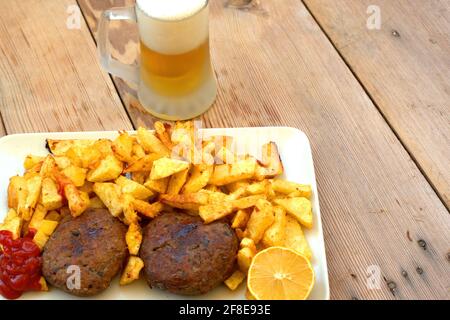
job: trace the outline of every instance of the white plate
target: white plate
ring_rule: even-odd
[[[305,230],[305,234],[313,253],[312,263],[316,277],[316,282],[309,299],[329,299],[329,289],[327,267],[322,227],[315,175],[310,145],[308,139],[304,133],[297,129],[284,127],[266,127],[262,128],[207,129],[200,130],[203,135],[227,135],[234,136],[239,148],[255,156],[258,156],[258,147],[267,142],[272,141],[277,142],[286,173],[283,178],[300,183],[312,185],[313,194],[312,198],[314,221],[313,230]],[[47,138],[56,139],[95,139],[104,138],[113,139],[117,136],[117,132],[67,132],[65,133],[42,133],[9,135],[0,139],[0,196],[1,202],[0,221],[3,221],[7,211],[7,188],[10,177],[19,174],[23,174],[23,161],[27,154],[44,155],[49,154],[44,145]],[[196,297],[187,297],[175,295],[156,289],[150,290],[143,279],[126,286],[119,286],[117,277],[109,288],[101,294],[94,297],[100,299],[245,299],[245,284],[233,292],[222,286],[205,295]],[[76,299],[78,298],[52,287],[48,293],[36,292],[29,292],[23,295],[21,299]]]

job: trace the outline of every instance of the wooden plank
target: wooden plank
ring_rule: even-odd
[[[450,218],[445,208],[362,88],[346,66],[301,2],[297,0],[267,0],[257,2],[245,10],[232,9],[222,0],[211,1],[211,37],[213,61],[220,88],[215,106],[203,117],[205,127],[267,126],[287,125],[302,129],[310,138],[315,159],[328,259],[332,299],[412,298],[447,298],[450,284],[448,277],[448,244],[450,240]],[[89,23],[93,28],[101,10],[107,7],[101,0],[79,0]],[[369,289],[366,284],[371,265],[379,267],[381,284],[380,289]],[[109,1],[109,6],[130,4],[130,1]],[[419,239],[427,242],[427,251],[418,245]],[[401,271],[406,271],[409,275],[404,277]]]
[[[365,87],[388,121],[449,208],[450,204],[450,73],[450,1],[426,0],[413,2],[406,0],[393,1],[389,0],[376,1],[381,13],[381,30],[369,30],[366,26],[368,5],[376,4],[371,0],[305,0],[307,6]]]
[[[47,1],[25,0],[21,1],[3,1],[0,13],[0,110],[8,133],[50,131],[80,131],[110,129],[132,129],[131,123],[110,78],[101,71],[96,54],[96,48],[88,29],[81,14],[80,29],[69,29],[66,24],[69,17],[70,6],[76,5],[75,0]]]

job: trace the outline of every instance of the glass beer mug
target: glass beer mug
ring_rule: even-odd
[[[167,120],[183,120],[193,118],[205,112],[214,102],[217,92],[217,84],[210,60],[209,41],[209,0],[137,0],[135,6],[123,8],[113,8],[104,12],[100,21],[98,33],[98,48],[102,66],[110,73],[138,85],[138,96],[141,103],[148,112],[160,118]],[[138,24],[140,39],[140,61],[139,66],[125,65],[111,58],[108,36],[109,24],[111,20],[132,20]]]

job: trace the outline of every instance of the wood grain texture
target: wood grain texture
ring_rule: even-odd
[[[446,209],[390,128],[302,3],[297,0],[263,0],[254,2],[246,9],[231,8],[226,0],[211,0],[211,42],[213,62],[220,87],[218,99],[212,109],[203,116],[205,127],[271,126],[285,125],[300,128],[310,137],[315,161],[327,251],[332,299],[367,299],[448,298],[450,283],[448,277],[449,264],[448,259],[450,239],[450,217]],[[90,26],[95,28],[99,8],[131,3],[126,1],[79,0]],[[371,266],[379,266],[381,273],[381,285],[379,289],[369,289],[366,284]],[[427,242],[427,251],[418,245],[419,239]]]
[[[110,78],[100,71],[95,45],[86,25],[81,15],[81,29],[69,29],[66,24],[69,6],[76,4],[74,0],[50,0],[46,1],[24,0],[22,1],[1,1],[0,24],[0,109],[8,133],[48,131],[80,131],[116,129],[132,129],[131,123]]]
[[[304,0],[308,7],[367,90],[388,121],[449,208],[450,204],[450,17],[450,2],[446,0],[399,1],[383,0],[378,1],[366,0]],[[381,30],[369,30],[366,26],[368,5],[377,4],[381,11]]]

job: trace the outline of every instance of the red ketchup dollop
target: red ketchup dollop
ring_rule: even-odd
[[[13,234],[9,231],[0,231],[0,294],[8,299],[18,299],[25,291],[37,291],[41,290],[40,277],[41,279],[41,264],[40,249],[32,240],[34,233],[30,232],[23,238],[13,239]]]

